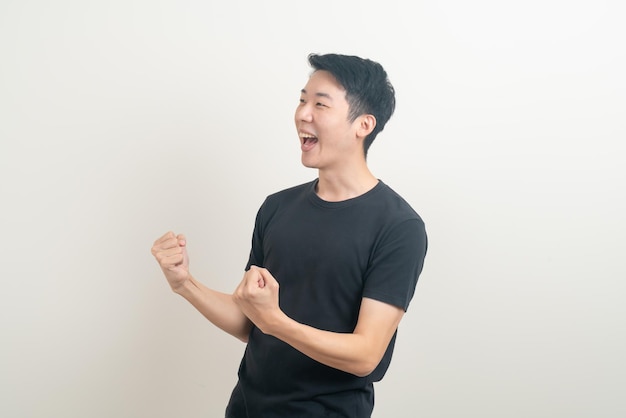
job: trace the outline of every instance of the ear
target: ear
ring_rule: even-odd
[[[376,125],[376,119],[373,115],[369,114],[363,114],[357,118],[357,137],[363,139],[367,136],[372,132]]]

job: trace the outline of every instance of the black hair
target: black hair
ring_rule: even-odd
[[[308,57],[308,62],[315,71],[322,70],[327,71],[334,76],[346,91],[346,99],[350,107],[349,119],[352,123],[359,115],[370,114],[376,118],[376,126],[370,134],[364,139],[364,152],[366,156],[368,150],[378,133],[382,131],[385,125],[392,115],[395,109],[395,91],[389,80],[386,72],[380,64],[374,61],[356,56],[333,54],[320,55],[311,53]]]

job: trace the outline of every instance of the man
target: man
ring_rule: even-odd
[[[329,54],[308,56],[313,71],[301,93],[295,119],[304,165],[318,170],[318,179],[268,196],[257,213],[250,255],[243,279],[232,295],[210,290],[189,274],[185,237],[169,232],[157,240],[152,249],[173,291],[183,296],[216,326],[248,344],[239,369],[239,379],[226,410],[227,418],[304,417],[371,417],[374,401],[373,383],[382,379],[390,363],[398,325],[412,298],[426,253],[427,239],[423,221],[407,202],[371,173],[366,162],[367,150],[395,110],[395,93],[382,66],[370,60],[352,56]]]

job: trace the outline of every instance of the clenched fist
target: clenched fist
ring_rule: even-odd
[[[187,253],[185,236],[181,234],[176,235],[172,232],[168,232],[155,241],[152,247],[151,252],[158,262],[173,291],[180,290],[190,278],[189,269],[189,261]]]
[[[233,294],[233,299],[237,305],[241,310],[259,329],[265,333],[271,333],[271,325],[275,324],[277,318],[283,315],[279,305],[279,284],[267,269],[258,267],[253,265],[244,275],[243,279]]]

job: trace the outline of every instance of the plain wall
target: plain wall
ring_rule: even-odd
[[[315,178],[316,172],[303,168],[292,115],[310,70],[305,57],[312,52],[357,54],[383,63],[397,91],[397,111],[368,153],[372,172],[405,197],[425,220],[430,240],[429,254],[414,299],[400,327],[394,360],[385,379],[377,387],[375,418],[504,417],[626,417],[626,334],[625,192],[626,86],[624,7],[620,1],[355,1],[277,2],[145,1],[3,0],[0,4],[0,267],[0,417],[127,418],[220,417],[223,413],[245,345],[216,329],[182,299],[171,292],[150,253],[151,242],[168,230],[187,234],[193,274],[206,284],[229,293],[242,277],[256,211],[268,193]]]

